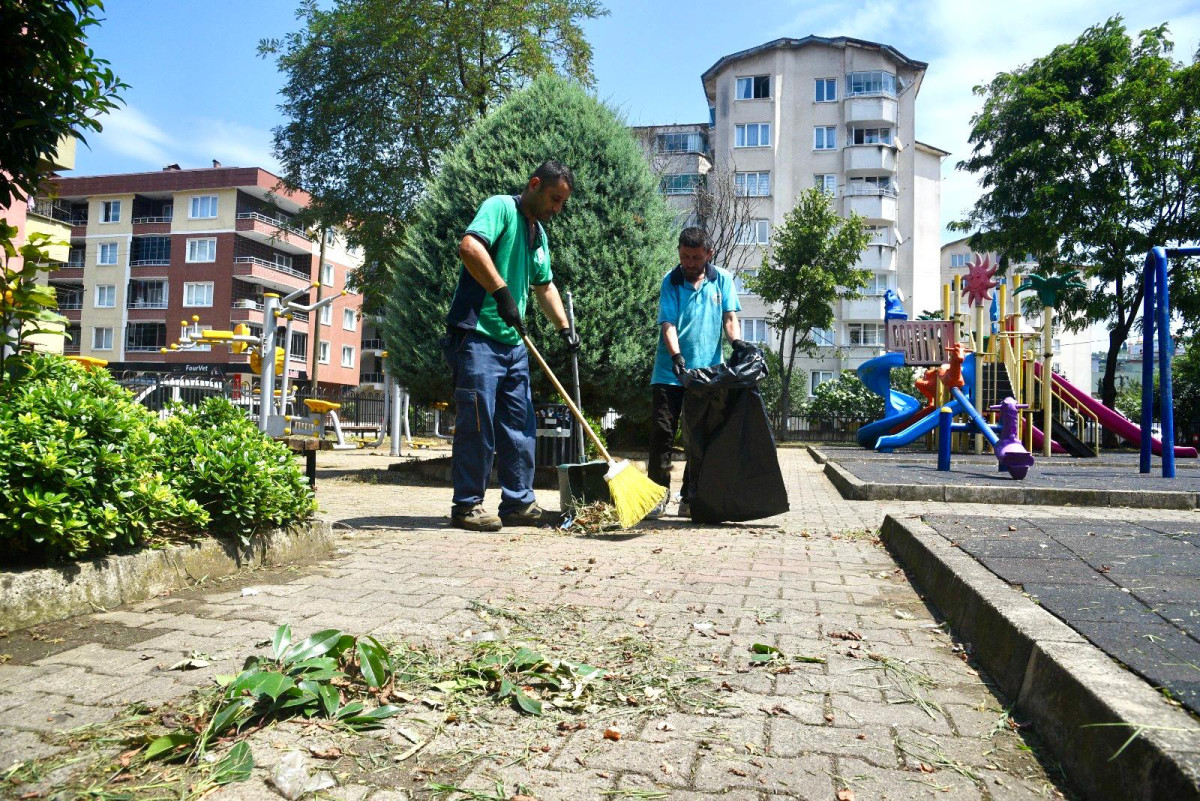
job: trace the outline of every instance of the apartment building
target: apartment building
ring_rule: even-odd
[[[223,167],[215,161],[212,168],[182,170],[175,164],[156,172],[55,179],[54,213],[71,225],[67,266],[52,275],[62,313],[70,319],[68,352],[108,359],[111,371],[172,371],[250,377],[248,354],[233,354],[221,346],[161,354],[160,349],[179,340],[185,323],[193,330],[230,328],[244,322],[256,333],[263,329],[263,293],[285,294],[319,283],[309,298],[342,292],[350,272],[361,264],[361,256],[332,231],[326,234],[324,262],[320,260],[321,237],[294,227],[291,218],[309,202],[306,194],[280,191],[278,177],[262,169]],[[296,315],[288,374],[298,382],[312,383],[314,366],[311,348],[316,347],[316,381],[325,389],[357,386],[361,356],[360,296],[349,294],[316,316]]]
[[[833,330],[813,332],[820,346],[818,355],[798,360],[797,369],[808,376],[809,390],[883,351],[883,294],[888,288],[900,290],[911,313],[937,304],[939,289],[940,171],[947,152],[915,140],[916,100],[927,65],[882,44],[843,37],[811,37],[779,39],[720,58],[700,77],[710,107],[706,156],[716,174],[732,174],[736,194],[750,204],[750,215],[736,238],[738,251],[726,259],[743,275],[752,274],[770,245],[772,232],[794,206],[800,192],[815,185],[829,192],[841,214],[860,213],[869,224],[872,239],[859,264],[872,274],[863,299],[839,302]],[[766,323],[768,308],[761,300],[748,294],[742,298],[743,338],[776,346],[779,338]],[[693,178],[683,171],[663,175],[664,193],[684,195]]]
[[[1057,365],[1056,369],[1077,386],[1084,387],[1092,386],[1094,371],[1092,353],[1098,341],[1107,344],[1107,337],[1102,330],[1092,327],[1076,332],[1059,327],[1053,341]],[[975,254],[969,246],[967,236],[945,244],[941,248],[940,271],[940,284],[949,284],[953,278],[964,276]],[[1037,271],[1038,263],[1032,255],[1027,255],[1019,261],[1010,264],[1008,275],[1024,275]],[[1022,330],[1030,331],[1041,330],[1042,318],[1039,314],[1035,318],[1022,317]],[[993,265],[998,263],[999,255],[994,253],[977,253],[981,258],[988,257]],[[940,296],[935,303],[921,310],[940,310]],[[999,280],[1010,281],[1007,276]],[[1015,306],[1010,305],[1009,310],[1015,310]]]

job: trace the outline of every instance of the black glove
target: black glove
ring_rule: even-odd
[[[685,360],[681,353],[676,353],[671,357],[673,362],[672,369],[676,378],[682,382],[687,369]]]
[[[520,311],[510,290],[507,286],[503,286],[492,293],[492,297],[495,302],[497,313],[501,320],[515,329],[522,336],[526,334]]]
[[[752,346],[743,340],[739,339],[734,339],[731,343],[733,353],[738,353],[752,348]]]
[[[559,331],[559,335],[562,339],[565,347],[568,353],[574,353],[578,352],[581,346],[581,340],[578,334],[569,328],[565,328]]]

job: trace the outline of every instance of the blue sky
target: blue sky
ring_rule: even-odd
[[[1200,5],[1191,0],[1145,0],[1135,5],[1107,0],[866,0],[853,5],[805,0],[608,0],[611,15],[588,24],[599,96],[623,112],[632,125],[700,121],[708,116],[699,75],[723,55],[785,36],[851,36],[891,44],[907,56],[930,64],[917,104],[917,138],[952,152],[943,167],[942,223],[958,218],[978,196],[974,178],[953,168],[966,152],[970,117],[979,105],[970,88],[1075,38],[1086,27],[1121,12],[1131,29],[1169,22],[1180,60],[1189,60],[1200,44]],[[76,176],[154,170],[174,161],[185,167],[208,166],[214,158],[226,165],[275,167],[269,130],[282,121],[276,108],[281,80],[272,63],[256,56],[258,39],[281,36],[296,27],[294,0],[172,0],[151,5],[142,0],[106,0],[105,22],[91,34],[91,44],[131,87],[125,94],[127,105],[104,120],[105,130],[79,149]]]

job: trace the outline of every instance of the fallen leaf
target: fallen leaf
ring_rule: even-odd
[[[936,768],[926,763],[922,762],[919,766],[921,771],[925,773],[934,773]]]
[[[833,713],[826,713],[824,716],[825,721],[831,723],[834,721],[834,717]]]
[[[620,730],[614,727],[610,727],[605,729],[603,733],[603,739],[615,741],[619,741],[622,737]]]
[[[729,772],[737,776],[742,777],[746,777],[748,774],[748,772],[742,769],[735,767],[729,768]]]
[[[310,747],[309,750],[313,757],[319,759],[340,759],[343,755],[342,751],[336,747],[332,747],[328,749],[322,750]]]
[[[862,641],[864,638],[860,633],[848,630],[844,632],[832,632],[827,635],[831,638],[852,641]]]
[[[861,733],[857,735],[856,734],[856,739],[861,740],[866,740],[867,736],[866,734]]]
[[[537,799],[533,796],[522,794],[517,794],[510,797],[507,801],[537,801]]]
[[[844,788],[837,791],[837,801],[855,801],[855,797],[853,791],[848,788]]]
[[[210,666],[208,661],[201,659],[190,658],[188,659],[180,660],[169,667],[168,670],[178,670],[183,671],[203,668]]]
[[[664,760],[660,766],[660,770],[666,775],[670,775],[674,773],[674,768],[668,762]]]
[[[1008,530],[1011,531],[1018,531],[1017,526],[1013,525],[1009,525]]]
[[[663,548],[659,547],[652,550],[652,554],[659,554],[663,552]]]
[[[676,728],[668,722],[664,721],[657,724],[656,728],[660,731],[672,731]]]

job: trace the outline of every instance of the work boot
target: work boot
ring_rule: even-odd
[[[502,515],[500,519],[504,526],[521,526],[538,527],[544,525],[557,525],[561,516],[556,513],[549,512],[541,508],[535,501],[523,508]]]
[[[503,523],[499,517],[486,511],[481,503],[471,505],[457,505],[452,508],[451,520],[453,525],[466,530],[486,532],[500,531]]]
[[[690,502],[681,500],[679,504],[677,513],[679,517],[690,518],[691,516]]]

